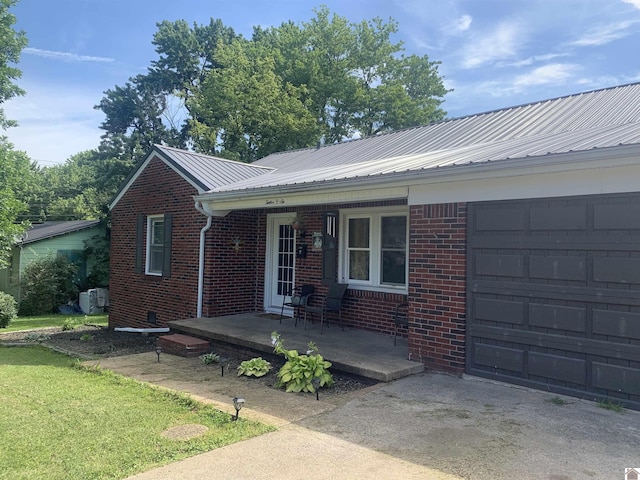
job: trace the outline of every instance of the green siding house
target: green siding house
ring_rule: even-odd
[[[8,268],[0,269],[0,290],[10,294],[20,302],[20,282],[22,274],[26,266],[36,259],[51,255],[65,255],[69,260],[80,263],[80,268],[78,274],[78,280],[84,280],[91,270],[92,264],[91,259],[83,261],[83,252],[85,248],[85,241],[95,236],[104,234],[104,229],[101,225],[99,220],[78,220],[76,221],[46,222],[34,225],[17,241],[12,250],[11,264]]]

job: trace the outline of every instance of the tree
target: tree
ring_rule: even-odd
[[[134,144],[146,152],[152,140],[174,146],[189,146],[200,152],[246,161],[251,161],[277,151],[314,145],[321,141],[330,143],[441,120],[446,115],[440,106],[447,91],[438,72],[439,62],[431,62],[427,56],[404,56],[402,44],[392,42],[391,38],[397,31],[397,23],[391,18],[387,23],[380,19],[352,23],[321,6],[309,22],[298,24],[286,22],[280,26],[266,29],[255,27],[251,40],[244,39],[213,18],[208,25],[190,27],[185,21],[161,22],[153,40],[159,59],[153,62],[147,74],[138,76],[125,85],[108,91],[98,107],[106,113],[104,142],[118,137],[130,156]],[[177,100],[180,114],[171,114],[172,99]]]
[[[0,0],[0,105],[7,100],[19,95],[23,95],[24,91],[13,82],[21,77],[21,71],[10,65],[18,62],[22,50],[27,44],[26,36],[23,31],[17,32],[12,27],[16,21],[15,15],[9,13],[9,9],[17,3],[17,0]],[[2,108],[0,108],[0,127],[5,128],[15,125],[16,122],[6,119]]]
[[[11,247],[16,237],[24,232],[27,224],[17,223],[18,216],[27,209],[27,205],[19,198],[18,194],[22,189],[29,170],[29,160],[24,153],[15,151],[5,136],[0,136],[0,269],[8,264]],[[21,77],[21,71],[10,65],[18,62],[20,53],[26,44],[26,38],[23,32],[16,32],[12,27],[16,20],[14,15],[10,14],[8,10],[17,3],[17,0],[0,0],[0,105],[5,101],[16,96],[25,93],[13,81]],[[0,107],[0,128],[5,129],[16,124],[5,117],[4,110]]]

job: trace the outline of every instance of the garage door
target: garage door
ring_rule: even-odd
[[[520,201],[486,202],[469,205],[468,232],[467,373],[590,399],[611,399],[640,410],[640,194],[605,196],[575,197]]]

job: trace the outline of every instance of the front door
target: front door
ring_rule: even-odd
[[[285,294],[290,291],[294,284],[295,258],[295,232],[290,224],[293,213],[277,214],[268,216],[268,237],[265,280],[265,311],[280,312]]]

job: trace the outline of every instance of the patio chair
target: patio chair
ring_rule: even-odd
[[[307,303],[308,297],[315,291],[315,286],[306,284],[295,288],[294,288],[283,297],[283,301],[280,318],[280,322],[281,324],[284,314],[284,307],[292,307],[294,311],[294,317],[295,319],[294,326],[297,326],[297,323],[300,317],[300,308],[304,308]]]
[[[403,328],[408,329],[409,322],[408,311],[408,302],[404,302],[399,304],[395,307],[394,316],[394,346],[398,345],[397,344],[398,329]]]
[[[329,312],[337,313],[339,321],[344,332],[344,326],[342,322],[341,315],[342,301],[348,287],[348,284],[335,283],[330,286],[326,296],[316,295],[311,295],[308,300],[305,310],[304,322],[304,327],[306,330],[307,314],[311,314],[313,320],[313,315],[316,314],[320,316],[320,320],[321,334],[322,334],[325,317]],[[327,319],[327,326],[329,323]]]

